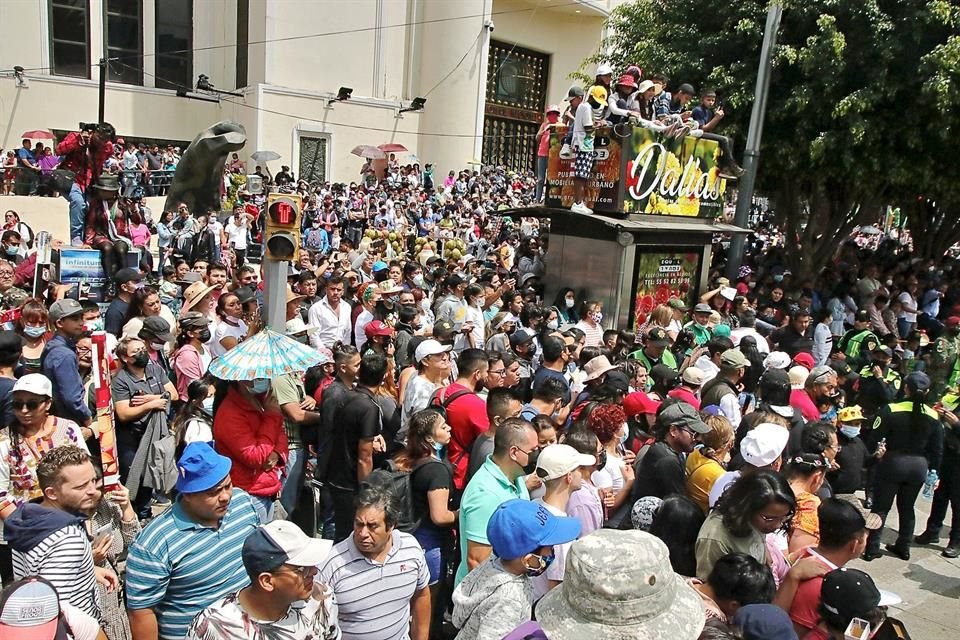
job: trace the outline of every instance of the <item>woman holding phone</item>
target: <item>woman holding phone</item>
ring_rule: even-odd
[[[110,567],[122,582],[125,566],[122,559],[126,557],[129,546],[141,531],[141,525],[131,504],[128,490],[120,484],[108,490],[101,486],[101,499],[94,511],[88,514],[89,519],[87,523],[92,540],[91,542],[94,564],[100,567]],[[103,628],[108,640],[124,640],[132,637],[124,605],[121,591],[117,590],[110,591],[98,581],[97,586],[99,593],[103,618]]]

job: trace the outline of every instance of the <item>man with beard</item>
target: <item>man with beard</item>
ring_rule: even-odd
[[[206,276],[205,281],[208,286],[213,286],[215,290],[211,291],[212,301],[211,305],[215,306],[219,298],[226,289],[226,285],[228,281],[227,268],[222,264],[218,262],[209,263],[206,270]]]
[[[658,416],[655,427],[656,440],[642,457],[637,469],[636,476],[631,496],[634,502],[641,497],[652,496],[664,499],[672,495],[686,495],[686,480],[684,456],[693,451],[697,443],[697,436],[711,432],[710,428],[700,418],[696,410],[689,404],[679,401],[666,407]]]
[[[486,379],[488,368],[488,359],[485,351],[478,349],[465,349],[460,355],[458,362],[459,374],[454,383],[436,391],[430,404],[445,408],[447,421],[451,429],[451,440],[448,446],[448,459],[454,468],[453,478],[455,487],[461,492],[466,484],[466,476],[470,461],[470,455],[475,438],[489,428],[489,422],[486,411],[486,402],[476,394],[482,387]]]

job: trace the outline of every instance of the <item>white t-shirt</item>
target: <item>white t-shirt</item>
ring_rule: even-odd
[[[917,320],[917,301],[909,292],[905,291],[898,296],[898,300],[902,303],[902,311],[900,312],[898,317],[909,323],[915,323]],[[912,312],[907,310],[907,308],[915,309]]]
[[[241,219],[241,224],[237,226],[232,218],[225,227],[225,232],[228,237],[228,243],[233,245],[234,249],[246,249],[247,245],[247,239],[248,227],[246,223],[247,219],[245,216]]]
[[[209,231],[213,234],[216,246],[220,248],[221,242],[221,233],[224,229],[223,225],[220,221],[215,218],[211,216],[208,222],[208,227]]]
[[[357,319],[354,331],[354,337],[356,346],[358,350],[361,350],[368,339],[365,333],[365,328],[374,318],[373,314],[365,308],[359,315]]]
[[[591,108],[585,97],[577,109],[574,120],[571,146],[580,148],[584,140],[593,133],[588,133],[588,129],[592,129],[593,125],[593,113]]]
[[[218,357],[224,354],[226,350],[221,343],[221,340],[226,337],[231,337],[236,338],[238,342],[244,338],[247,334],[248,328],[243,320],[238,320],[240,325],[236,326],[224,321],[219,322],[214,332],[213,339],[209,345],[209,349],[213,357]]]
[[[199,418],[191,418],[186,424],[184,436],[184,443],[189,444],[193,442],[213,442],[214,439],[210,422]]]

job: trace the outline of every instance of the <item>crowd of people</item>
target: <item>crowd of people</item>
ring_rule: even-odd
[[[610,326],[601,303],[576,283],[553,283],[546,268],[550,229],[540,218],[497,215],[539,201],[537,178],[496,168],[452,172],[440,181],[429,166],[389,164],[351,184],[307,184],[283,167],[258,194],[245,192],[225,218],[181,206],[154,221],[160,243],[155,267],[138,197],[98,168],[114,153],[112,132],[103,125],[75,132],[62,142],[75,179],[68,192],[72,239],[102,251],[109,303],[71,299],[55,281],[36,287],[36,250],[14,211],[4,223],[0,286],[5,326],[0,338],[0,518],[0,570],[10,598],[0,600],[0,626],[58,626],[75,639],[391,639],[652,638],[907,638],[887,608],[897,600],[849,562],[880,558],[886,519],[895,504],[900,526],[887,553],[908,561],[913,544],[938,545],[949,505],[954,517],[943,556],[960,557],[960,438],[956,435],[960,344],[960,295],[955,261],[916,261],[897,241],[881,242],[875,251],[844,242],[829,266],[813,276],[789,273],[780,249],[755,239],[733,282],[712,271],[702,296],[664,299],[633,331]],[[211,365],[255,338],[264,326],[264,284],[252,250],[259,245],[265,194],[276,188],[304,196],[302,246],[285,282],[285,336],[316,353],[318,365],[265,379],[223,380],[211,374]],[[121,484],[103,481],[97,385],[103,373],[109,379]],[[914,505],[921,491],[933,497],[931,515],[916,539]],[[102,331],[109,351],[106,367],[94,354]],[[124,255],[142,248],[135,267]],[[12,607],[22,598],[45,606]]]

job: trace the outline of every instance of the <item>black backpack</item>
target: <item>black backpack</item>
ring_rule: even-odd
[[[425,514],[416,514],[413,500],[412,477],[415,472],[426,465],[433,463],[443,464],[439,461],[431,457],[420,461],[408,472],[400,469],[393,460],[388,460],[383,468],[374,470],[368,477],[366,482],[372,485],[383,487],[390,491],[394,496],[398,513],[397,530],[406,533],[412,533],[417,530]]]

